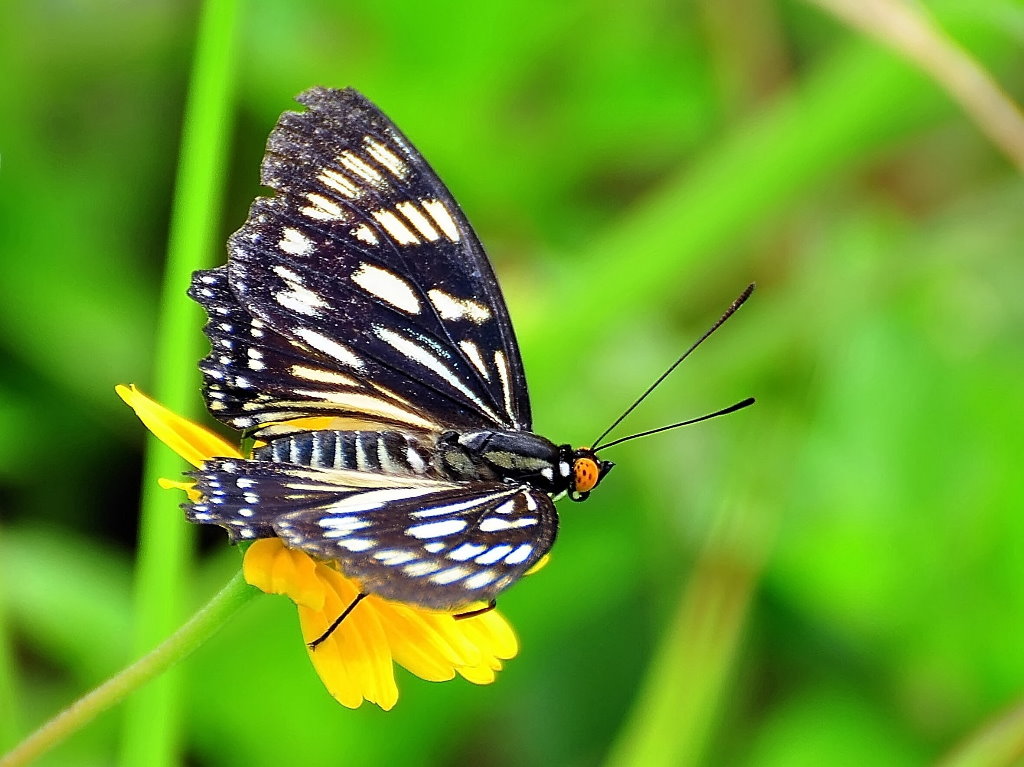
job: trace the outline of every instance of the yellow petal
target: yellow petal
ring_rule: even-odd
[[[243,457],[237,448],[215,433],[189,420],[175,414],[143,394],[133,385],[127,386],[119,385],[115,387],[117,393],[135,412],[149,430],[175,452],[190,463],[198,468],[208,459],[214,457]]]
[[[180,481],[163,478],[158,478],[157,482],[162,489],[176,489],[184,491],[191,502],[195,503],[199,502],[202,497],[201,493],[195,488],[195,483],[191,481]]]
[[[452,620],[450,616],[438,615],[400,603],[387,603],[380,610],[382,623],[396,662],[414,674],[429,681],[444,681],[454,678],[456,666],[463,665],[467,662],[446,634],[446,624]]]
[[[325,586],[318,576],[315,562],[303,552],[286,548],[279,538],[265,538],[253,542],[246,551],[243,562],[243,576],[247,582],[266,593],[287,595],[296,604],[317,611],[323,609],[326,596]]]
[[[492,610],[486,613],[466,620],[466,630],[473,635],[473,640],[479,645],[486,648],[494,657],[505,660],[513,659],[519,652],[518,640],[513,630],[503,615],[496,610]]]
[[[329,692],[344,705],[355,708],[364,698],[387,711],[394,706],[398,697],[390,650],[374,608],[363,601],[329,637],[313,650],[308,650],[311,661]],[[353,582],[322,563],[317,563],[317,575],[325,583],[327,596],[322,611],[300,608],[300,619],[306,643],[318,639],[358,595],[359,589]]]
[[[544,554],[542,558],[535,563],[530,569],[526,571],[525,575],[531,575],[537,572],[543,568],[549,563],[550,559],[550,554]]]
[[[464,666],[457,669],[459,674],[469,681],[475,684],[482,685],[491,684],[496,678],[495,670],[493,670],[488,666],[480,665],[474,666]]]
[[[427,681],[447,681],[459,674],[476,685],[492,683],[504,660],[514,657],[519,650],[515,634],[497,610],[457,621],[451,614],[428,610],[371,595],[363,599],[316,649],[308,651],[311,661],[329,693],[346,707],[357,708],[365,699],[388,711],[399,699],[394,677],[393,663],[397,663]],[[322,636],[360,593],[360,585],[327,563],[317,562],[301,551],[287,548],[279,538],[257,540],[247,549],[243,568],[246,581],[266,592],[285,594],[298,604],[303,638],[308,643]]]
[[[502,670],[502,659],[510,659],[518,653],[518,642],[512,629],[500,614],[493,610],[487,613],[462,621],[462,628],[468,640],[481,649],[482,657],[478,663],[457,668],[458,673],[471,682],[478,684],[490,684],[495,680],[495,672]]]

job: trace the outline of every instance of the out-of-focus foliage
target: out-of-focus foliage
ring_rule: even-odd
[[[377,764],[581,765],[615,763],[769,765],[915,765],[935,758],[1024,693],[1024,406],[1019,392],[1024,375],[1024,183],[940,89],[894,56],[808,5],[760,0],[395,3],[254,0],[245,3],[224,236],[240,225],[254,194],[265,135],[293,95],[310,85],[355,86],[379,103],[418,145],[461,201],[492,256],[520,333],[539,431],[555,439],[586,444],[751,281],[760,283],[755,299],[628,421],[629,430],[660,426],[755,394],[759,405],[732,417],[616,448],[617,470],[585,506],[566,505],[553,562],[501,600],[520,635],[522,651],[490,688],[404,679],[395,711],[347,710],[332,702],[308,665],[287,600],[260,598],[187,662],[185,751],[202,765]],[[115,382],[135,381],[145,389],[195,19],[192,3],[18,3],[0,23],[0,286],[0,625],[8,646],[0,655],[0,738],[11,741],[129,661],[132,569],[142,428],[112,393]],[[934,4],[938,22],[1014,97],[1024,96],[1024,10],[1009,0]],[[108,765],[114,752],[119,714],[115,710],[60,747],[43,764]],[[189,596],[198,604],[238,568],[239,558],[216,533],[208,537]]]

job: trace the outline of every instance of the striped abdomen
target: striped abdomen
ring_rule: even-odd
[[[289,463],[318,468],[361,471],[401,476],[406,475],[440,478],[434,463],[435,446],[426,444],[412,434],[390,431],[313,431],[297,433],[277,439],[253,451],[253,459]]]

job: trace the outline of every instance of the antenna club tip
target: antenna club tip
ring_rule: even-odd
[[[747,397],[734,405],[724,410],[723,413],[729,413],[741,410],[753,405],[756,401],[754,397]]]
[[[746,287],[734,302],[729,312],[734,311],[744,304],[750,297],[754,291],[757,283],[752,282],[746,286]]]

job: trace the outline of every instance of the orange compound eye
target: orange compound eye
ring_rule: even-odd
[[[596,462],[592,458],[583,457],[576,460],[573,467],[574,475],[574,488],[577,492],[586,493],[593,489],[597,483],[600,476],[600,470]]]

